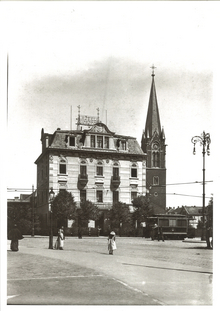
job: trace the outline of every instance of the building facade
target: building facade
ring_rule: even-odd
[[[81,127],[76,130],[64,130],[58,129],[52,134],[45,133],[43,129],[41,133],[42,153],[35,162],[37,166],[37,213],[41,215],[41,219],[43,228],[47,227],[49,223],[48,206],[49,192],[52,187],[56,195],[63,188],[72,193],[79,207],[81,200],[89,200],[96,204],[100,210],[104,212],[103,220],[104,222],[106,212],[112,207],[113,203],[120,201],[132,205],[132,200],[140,194],[146,194],[146,156],[137,142],[136,138],[128,136],[118,135],[108,129],[106,125],[101,122],[98,122],[86,128]]]

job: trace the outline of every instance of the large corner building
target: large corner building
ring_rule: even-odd
[[[142,138],[141,147],[138,143],[135,137],[117,134],[107,127],[107,125],[99,121],[99,116],[93,117],[78,114],[77,130],[61,130],[59,127],[53,134],[45,133],[43,128],[41,131],[42,152],[35,162],[37,166],[37,213],[41,215],[42,227],[45,231],[49,224],[49,192],[52,187],[56,195],[62,188],[71,192],[79,207],[81,200],[89,200],[96,204],[102,212],[102,221],[101,225],[104,230],[107,212],[112,207],[113,203],[120,201],[132,205],[132,200],[139,195],[148,195],[150,201],[153,206],[165,209],[166,205],[166,194],[165,139],[164,132],[161,128],[153,72],[151,90],[145,129]]]

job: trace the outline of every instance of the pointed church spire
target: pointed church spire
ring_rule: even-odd
[[[162,140],[165,140],[165,136],[164,127],[162,127],[162,131],[161,136],[162,136]]]
[[[154,65],[150,68],[152,68],[152,81],[150,95],[148,109],[146,123],[145,128],[145,132],[146,138],[149,134],[150,137],[152,137],[155,131],[159,134],[157,135],[161,135],[161,126],[160,122],[159,111],[157,101],[156,90],[155,86],[154,77],[155,76],[154,69],[156,68]]]

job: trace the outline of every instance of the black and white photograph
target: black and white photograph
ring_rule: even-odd
[[[216,182],[219,178],[217,166],[218,116],[216,108],[218,83],[217,60],[219,56],[218,38],[220,2],[216,1],[2,1],[0,5],[2,46],[1,51],[1,110],[2,143],[1,160],[1,310],[20,307],[86,307],[114,308],[171,306],[216,307],[219,299],[215,294],[217,275],[213,273],[214,254],[218,246],[218,235],[214,229],[218,227],[218,208],[216,193]],[[213,242],[214,234],[216,238],[214,251]],[[213,216],[213,201],[216,207]]]

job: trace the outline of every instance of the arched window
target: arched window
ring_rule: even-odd
[[[131,167],[131,177],[133,177],[137,178],[137,166],[134,162]]]
[[[97,164],[96,171],[96,175],[99,176],[103,176],[103,165],[102,161],[98,161]]]
[[[63,159],[61,159],[59,163],[59,174],[67,174],[66,161]]]
[[[82,160],[80,164],[80,173],[82,176],[86,176],[87,172],[87,164],[85,160]]]
[[[117,179],[119,176],[119,164],[116,162],[114,162],[113,167],[113,179]]]
[[[152,157],[152,166],[155,167],[160,167],[160,156],[159,152],[153,152]]]

